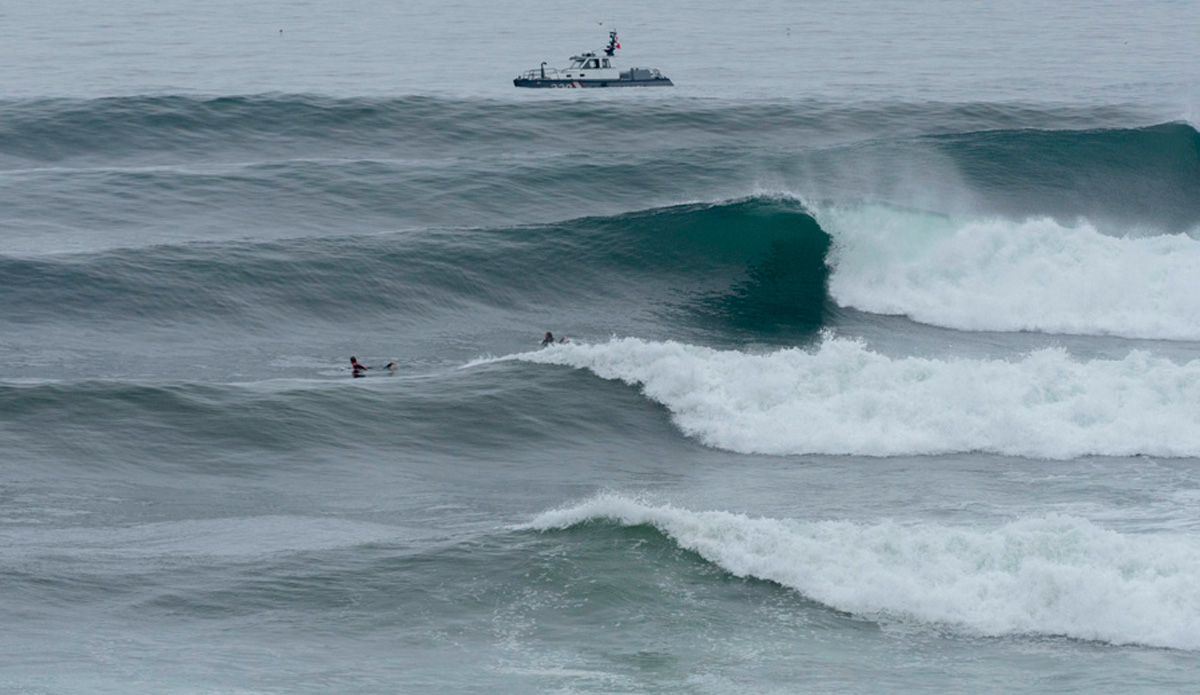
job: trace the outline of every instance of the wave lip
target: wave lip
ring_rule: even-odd
[[[710,446],[748,454],[927,455],[974,451],[1048,459],[1067,459],[1090,455],[1123,456],[1145,454],[1169,457],[1200,456],[1200,359],[1180,365],[1138,350],[1121,360],[1076,361],[1062,349],[1041,349],[1017,361],[961,359],[893,358],[870,351],[862,342],[829,336],[813,353],[794,348],[762,354],[748,354],[675,343],[626,338],[595,345],[565,345],[516,356],[527,362],[564,365],[589,370],[603,378],[639,385],[646,396],[666,406],[683,432]]]
[[[594,522],[654,527],[678,544],[735,575],[775,582],[832,608],[883,621],[906,620],[948,625],[984,636],[1053,635],[1125,645],[1133,644],[1188,650],[1200,650],[1200,547],[1184,538],[1130,536],[1102,528],[1084,519],[1059,515],[1021,519],[991,530],[923,523],[910,525],[887,521],[874,524],[759,518],[719,511],[696,512],[667,505],[656,506],[618,495],[603,495],[573,507],[544,512],[523,527],[546,532]]]

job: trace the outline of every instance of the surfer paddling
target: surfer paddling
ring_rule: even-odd
[[[547,331],[541,343],[542,348],[557,343],[561,344],[568,343],[569,339],[565,336],[562,337],[556,340],[551,332]]]
[[[350,361],[352,372],[354,377],[364,376],[366,371],[372,368],[357,361],[357,357],[351,356]],[[392,360],[382,367],[389,375],[394,374],[398,365],[396,361]]]

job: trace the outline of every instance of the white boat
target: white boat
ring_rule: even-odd
[[[672,81],[653,68],[642,68],[638,67],[622,70],[616,65],[615,52],[620,46],[615,29],[609,33],[609,42],[602,55],[590,52],[571,57],[571,65],[563,69],[547,68],[544,61],[538,69],[530,70],[514,79],[514,86],[532,88],[568,88],[673,86]]]

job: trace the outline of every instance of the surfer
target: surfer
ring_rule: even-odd
[[[356,357],[350,356],[350,362],[354,378],[356,377],[362,376],[369,368],[357,361]]]
[[[547,331],[544,338],[541,343],[542,347],[545,347],[554,343],[555,339],[550,331]]]
[[[397,366],[397,361],[393,360],[387,363],[383,368],[390,374],[394,374],[395,370]]]

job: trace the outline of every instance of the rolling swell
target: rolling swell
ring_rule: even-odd
[[[254,243],[187,244],[34,259],[0,258],[0,293],[9,298],[0,316],[10,321],[37,322],[71,317],[76,320],[183,322],[205,320],[268,323],[281,317],[338,320],[347,314],[444,318],[482,307],[520,310],[543,305],[616,304],[612,311],[625,314],[648,309],[696,321],[741,329],[770,330],[783,326],[811,329],[820,325],[825,308],[826,256],[830,239],[796,201],[760,197],[714,205],[696,204],[530,227],[414,230],[380,235]]]
[[[124,466],[148,470],[181,470],[249,476],[264,476],[281,465],[291,467],[316,462],[344,461],[355,451],[395,451],[427,443],[432,435],[454,436],[442,429],[463,430],[466,417],[483,424],[503,406],[470,379],[461,379],[445,387],[476,398],[451,401],[456,408],[447,408],[446,395],[426,385],[403,379],[377,379],[366,385],[343,381],[310,379],[236,384],[209,384],[190,382],[150,384],[121,380],[0,385],[0,414],[14,429],[6,438],[10,455],[17,461],[27,452],[31,462],[62,460],[97,469]],[[484,438],[493,447],[502,434],[491,427],[478,427],[467,436],[454,437],[458,445],[468,447]],[[85,441],[86,456],[71,455]],[[56,434],[51,441],[42,434],[49,430]],[[510,433],[526,433],[515,427]]]
[[[48,99],[0,101],[0,165],[61,162],[77,157],[135,158],[150,155],[239,156],[272,150],[294,157],[321,151],[338,155],[411,156],[443,153],[447,147],[467,147],[476,154],[517,148],[577,151],[579,141],[595,141],[599,147],[636,151],[661,145],[665,133],[679,146],[748,141],[795,144],[797,134],[823,143],[1003,128],[1093,128],[1116,122],[1137,122],[1135,111],[1117,108],[1092,109],[1001,104],[907,103],[883,102],[848,105],[816,100],[730,105],[695,99],[666,102],[537,102],[421,97],[379,98],[337,98],[300,94],[263,94],[213,97],[177,96],[136,96],[89,99]]]
[[[1005,130],[947,136],[935,140],[951,155],[972,186],[1001,209],[1026,214],[1049,214],[1068,217],[1082,216],[1097,220],[1106,218],[1133,225],[1149,225],[1168,231],[1185,231],[1200,225],[1200,134],[1188,123],[1170,123],[1143,128],[1072,131]]]
[[[3,105],[5,126],[0,131],[0,153],[21,161],[51,163],[88,155],[128,157],[156,153],[199,156],[212,151],[228,154],[274,148],[294,148],[305,143],[324,142],[326,147],[379,145],[386,139],[386,131],[398,125],[407,113],[421,114],[421,100],[403,100],[397,108],[381,108],[379,103],[369,99],[337,100],[313,96],[233,96],[210,98],[175,96],[118,97],[87,100],[56,99],[14,102]]]
[[[101,475],[115,468],[153,473],[189,473],[259,477],[315,465],[332,472],[365,458],[368,468],[393,459],[410,467],[452,456],[507,465],[524,458],[537,461],[536,450],[578,448],[617,456],[631,455],[651,439],[670,432],[660,408],[639,402],[617,386],[596,388],[582,375],[538,369],[510,361],[474,365],[471,369],[409,369],[407,364],[395,374],[350,379],[340,360],[303,371],[293,368],[288,378],[236,382],[186,381],[155,382],[140,374],[123,379],[0,382],[0,432],[7,462],[21,464],[30,475],[42,467],[56,475],[66,466]],[[693,447],[668,435],[661,447],[674,451]],[[556,403],[555,408],[530,408],[531,403]],[[602,480],[609,472],[601,468],[596,473]]]
[[[318,96],[270,94],[208,98],[173,96],[72,100],[0,101],[1,231],[37,250],[49,233],[76,237],[59,250],[88,249],[100,237],[130,244],[309,234],[337,228],[357,233],[409,226],[501,226],[603,215],[691,200],[727,200],[765,189],[852,205],[865,200],[959,214],[1000,214],[1018,219],[1042,215],[1177,233],[1200,225],[1200,133],[1184,122],[1151,125],[1132,109],[976,104],[867,103],[848,106],[812,100],[732,104],[693,100],[665,102],[515,102],[422,97],[336,99]]]
[[[33,453],[31,461],[42,460],[50,453],[59,453],[65,461],[77,458],[69,454],[82,442],[86,442],[85,466],[110,463],[137,464],[144,459],[168,466],[195,459],[203,462],[204,469],[215,470],[221,463],[213,459],[237,460],[243,452],[293,452],[332,439],[353,423],[350,416],[361,414],[350,399],[329,392],[330,407],[314,410],[314,399],[256,392],[247,388],[182,383],[153,385],[124,381],[89,381],[0,386],[0,415],[15,428],[8,439],[10,453],[17,459],[23,450]],[[204,450],[225,452],[220,458],[201,454]],[[47,441],[42,432],[54,431],[54,439]]]

